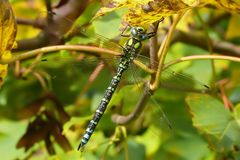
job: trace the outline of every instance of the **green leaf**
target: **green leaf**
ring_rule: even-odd
[[[10,159],[14,159],[22,157],[24,154],[24,153],[23,149],[16,149],[16,146],[17,142],[20,138],[24,132],[27,124],[26,121],[20,121],[18,122],[5,120],[1,120],[0,123],[0,145],[1,159],[7,160]]]
[[[108,14],[100,19],[93,21],[93,25],[97,34],[102,35],[107,38],[112,39],[119,35],[119,29],[121,21],[121,17],[115,12],[111,13],[113,14]],[[109,27],[110,26],[112,27]],[[106,29],[107,28],[109,29]]]
[[[153,125],[151,125],[145,133],[141,136],[137,136],[136,138],[137,142],[138,142],[145,145],[146,147],[146,154],[149,155],[153,155],[158,149],[161,144],[161,130]]]
[[[205,158],[205,155],[209,154],[210,150],[209,150],[206,142],[205,142],[197,136],[196,135],[192,135],[188,137],[175,139],[170,141],[166,144],[164,145],[164,149],[169,153],[173,154],[176,158],[174,159],[192,160],[196,160],[203,159],[204,156]],[[170,158],[173,159],[175,158]]]
[[[71,117],[71,118],[68,122],[64,124],[63,130],[63,134],[65,134],[72,126],[81,124],[82,123],[91,119],[93,117],[91,116],[88,116],[84,117]]]
[[[187,97],[186,101],[190,109],[193,119],[192,117],[193,124],[199,131],[205,135],[212,145],[213,148],[217,151],[229,151],[231,150],[240,144],[240,126],[238,125],[231,112],[225,108],[223,104],[218,100],[208,95],[196,94],[192,94]]]
[[[240,104],[238,104],[234,109],[234,116],[239,126],[240,126]]]
[[[146,158],[145,149],[143,145],[136,142],[137,141],[132,140],[128,140],[127,144],[128,146],[128,154],[127,156],[129,160],[145,160]],[[123,160],[127,158],[123,156],[125,156],[124,154],[126,153],[121,152],[121,153],[118,159],[121,160]]]
[[[98,158],[91,153],[88,153],[80,152],[76,150],[75,150],[73,151],[72,151],[60,154],[55,155],[48,158],[46,159],[49,160],[81,160],[79,159],[83,160],[88,159],[94,160],[98,160],[96,159]]]
[[[131,101],[137,100],[135,99],[139,97],[139,90],[141,86],[140,84],[136,84],[134,85],[127,85],[121,88],[119,91],[114,94],[111,100],[109,105],[115,105],[119,104],[119,102],[123,99],[125,99]],[[128,97],[128,96],[132,96],[130,100]]]

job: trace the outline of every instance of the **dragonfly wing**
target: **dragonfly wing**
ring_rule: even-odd
[[[171,123],[168,118],[161,106],[154,97],[153,95],[146,85],[147,85],[146,82],[146,73],[142,72],[143,71],[139,69],[134,65],[130,66],[130,67],[128,71],[127,70],[124,77],[127,77],[131,84],[135,87],[136,93],[139,93],[144,94],[139,96],[140,97],[146,94],[148,95],[148,101],[145,108],[154,115],[154,118],[157,123],[159,123],[159,126],[167,126],[168,129],[171,129],[172,127]],[[136,114],[140,114],[142,113],[138,113]],[[142,98],[139,98],[139,99],[140,100]],[[145,115],[145,112],[141,112],[144,113]],[[149,116],[148,114],[147,118]],[[145,116],[144,114],[143,116]],[[151,115],[150,117],[152,117]],[[140,75],[142,76],[139,76]],[[157,113],[159,114],[156,114]]]
[[[211,91],[211,88],[207,85],[191,77],[193,76],[190,75],[185,73],[177,72],[171,69],[172,68],[168,68],[162,71],[160,81],[161,87],[162,87],[175,90],[190,92],[196,92],[205,93]],[[150,64],[150,58],[149,58],[145,56],[141,55],[138,57],[139,61],[143,62],[146,66],[156,65],[157,67],[158,63],[158,62],[153,61],[151,65]]]
[[[72,21],[72,20],[62,15],[55,14],[54,12],[41,12],[38,17],[38,19],[40,19],[43,21],[45,21],[45,25],[44,29],[51,35],[57,36],[65,42],[65,43],[70,44],[79,44],[86,45],[91,44],[91,46],[95,46],[97,47],[109,49],[118,52],[122,52],[123,47],[117,43],[109,39],[94,32],[94,27],[90,24],[83,24],[77,19],[76,21]]]
[[[211,88],[207,85],[197,80],[192,78],[192,76],[184,73],[178,72],[176,72],[170,69],[165,69],[167,70],[164,70],[161,76],[161,86],[166,88],[180,91],[189,92],[207,93],[210,92]]]
[[[86,54],[76,54],[74,55],[61,55],[63,56],[55,55],[47,55],[42,57],[41,60],[37,62],[35,67],[33,68],[36,70],[45,70],[48,74],[50,79],[54,80],[55,81],[63,81],[61,80],[68,78],[63,76],[63,73],[68,73],[68,76],[76,74],[77,75],[81,74],[81,72],[86,73],[93,71],[94,69],[100,65],[104,65],[106,70],[110,70],[109,71],[112,75],[116,70],[116,66],[118,65],[119,61],[119,56],[106,57],[86,56],[84,55]],[[88,77],[87,75],[84,76]]]

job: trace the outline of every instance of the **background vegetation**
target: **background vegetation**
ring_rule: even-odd
[[[239,83],[240,29],[239,1],[235,0],[228,1],[222,0],[201,1],[187,0],[144,0],[140,1],[118,0],[109,0],[101,2],[96,0],[22,1],[12,1],[1,0],[0,4],[1,10],[0,17],[1,21],[0,50],[0,81],[1,85],[0,98],[0,151],[1,159],[114,159],[128,159],[132,160],[157,159],[186,160],[239,159],[240,141],[240,87]],[[161,20],[155,37],[145,42],[141,52],[140,60],[143,64],[133,66],[124,75],[121,83],[113,97],[103,118],[83,152],[77,151],[77,147],[88,124],[106,89],[116,68],[117,60],[121,51],[117,43],[123,45],[126,39],[120,37],[121,31],[126,25],[147,27],[150,31],[154,29],[157,20]],[[76,26],[87,27],[86,36],[80,35]]]

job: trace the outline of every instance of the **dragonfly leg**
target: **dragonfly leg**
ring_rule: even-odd
[[[165,19],[163,18],[162,18],[155,23],[154,31],[152,32],[147,33],[148,38],[150,38],[156,35],[159,24],[161,22]]]
[[[150,38],[156,35],[157,32],[155,31],[153,32],[147,33],[148,38]]]
[[[125,31],[129,28],[131,27],[128,25],[123,29],[123,31],[121,33],[121,37],[130,37],[130,35],[128,34],[124,34]]]

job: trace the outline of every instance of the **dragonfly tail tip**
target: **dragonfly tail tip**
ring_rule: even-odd
[[[79,145],[77,150],[82,152],[84,150],[85,144],[81,142]]]

